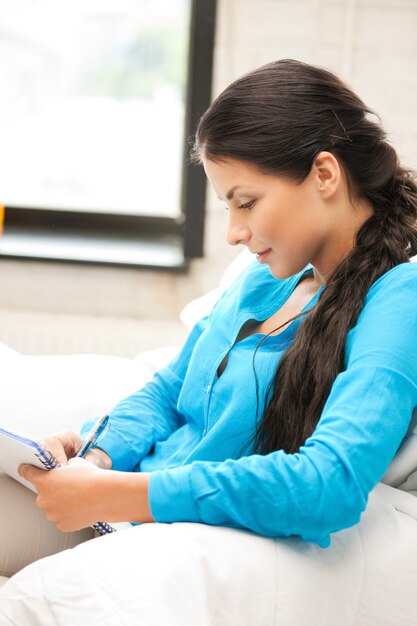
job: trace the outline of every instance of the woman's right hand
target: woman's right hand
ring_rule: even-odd
[[[66,465],[69,459],[74,457],[82,444],[82,439],[76,432],[67,431],[66,432],[58,433],[52,435],[46,438],[43,442],[45,446],[55,457],[61,465]]]
[[[61,465],[66,465],[69,459],[74,458],[82,444],[82,438],[76,433],[68,431],[66,432],[58,433],[50,436],[43,442],[45,446],[55,457]],[[111,469],[112,465],[111,458],[101,449],[94,447],[86,454],[85,459],[98,467],[102,469]]]

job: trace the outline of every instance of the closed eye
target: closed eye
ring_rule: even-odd
[[[250,201],[241,205],[239,205],[238,209],[250,209],[253,205],[255,201],[253,200],[251,201]]]

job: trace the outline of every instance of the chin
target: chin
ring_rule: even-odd
[[[301,271],[305,268],[305,264],[300,267],[291,267],[285,266],[277,267],[272,265],[268,267],[272,276],[280,280],[288,279]]]
[[[282,280],[290,278],[294,273],[287,272],[283,271],[276,270],[272,268],[269,268],[271,275],[276,278],[280,280]]]

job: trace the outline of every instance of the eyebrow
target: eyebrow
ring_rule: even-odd
[[[226,195],[226,199],[229,200],[233,198],[234,193],[238,188],[239,190],[240,185],[236,185],[230,189]]]
[[[231,200],[233,197],[236,190],[242,187],[244,188],[247,186],[241,185],[235,185],[227,192],[226,197],[227,200]],[[223,198],[217,197],[221,200]]]

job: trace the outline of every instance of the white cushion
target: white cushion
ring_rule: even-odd
[[[73,625],[82,620],[89,626],[107,624],[145,624],[149,626],[205,626],[209,624],[227,626],[269,626],[273,624],[305,626],[365,625],[370,626],[409,626],[417,624],[417,604],[415,600],[417,573],[416,547],[417,543],[415,514],[409,509],[404,515],[402,503],[390,501],[391,488],[380,485],[370,495],[369,502],[359,524],[334,534],[329,548],[324,549],[295,537],[272,539],[241,530],[191,523],[145,524],[86,543],[26,567],[0,592],[0,622],[11,624]],[[405,500],[416,500],[407,494],[401,494]]]
[[[29,356],[3,350],[0,354],[1,387],[0,402],[0,425],[10,427],[40,438],[61,430],[68,429],[78,430],[84,420],[106,413],[122,398],[137,390],[152,378],[156,365],[147,358],[148,353],[144,353],[144,358],[131,359],[109,356],[93,355],[43,356]],[[159,351],[159,364],[163,365],[167,359],[171,358],[172,350],[166,355]]]
[[[180,314],[181,321],[190,329],[194,326],[197,321],[210,313],[215,303],[223,293],[249,264],[253,262],[254,257],[246,248],[229,264],[221,278],[218,286],[206,294],[193,300],[184,307]]]
[[[0,343],[1,392],[0,397],[0,425],[17,429],[30,435],[42,438],[54,432],[70,429],[77,430],[86,419],[105,414],[121,399],[134,392],[151,379],[155,371],[169,362],[178,351],[179,347],[163,348],[140,353],[134,359],[110,356],[94,355],[36,356],[22,355]],[[201,317],[209,313],[217,298],[254,257],[245,251],[232,262],[224,274],[217,288],[208,294],[191,302],[182,312],[181,318],[188,327],[192,327]]]

